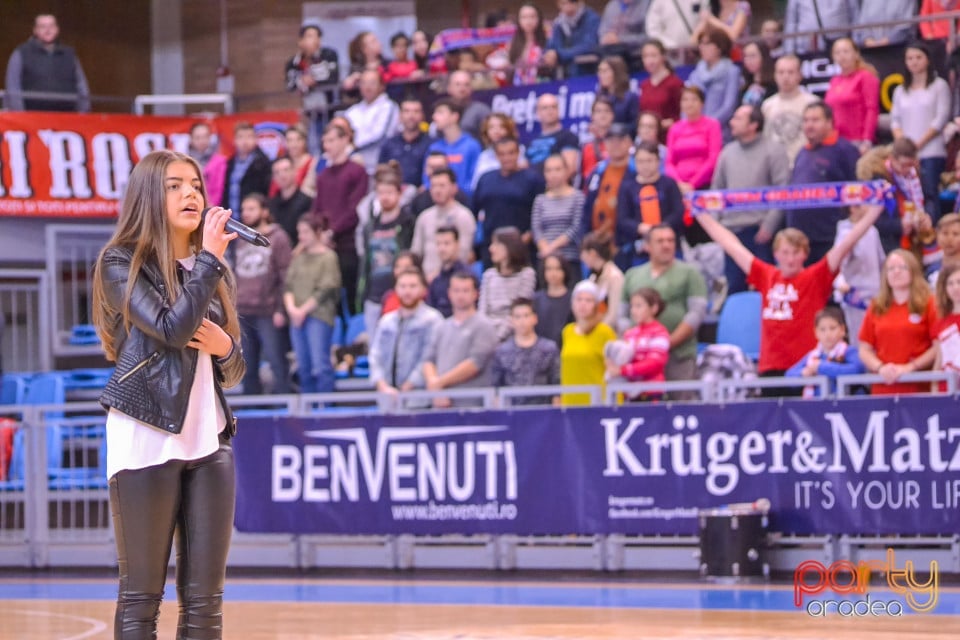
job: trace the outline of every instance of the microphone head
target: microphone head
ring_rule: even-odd
[[[269,247],[271,243],[268,238],[263,235],[259,233],[255,236],[253,243],[258,246],[265,247]]]

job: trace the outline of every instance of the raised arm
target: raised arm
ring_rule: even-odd
[[[701,226],[712,239],[717,242],[744,273],[749,274],[755,257],[730,230],[725,227],[711,214],[704,213],[695,217]]]
[[[835,273],[838,269],[843,259],[866,232],[876,221],[879,216],[884,210],[884,205],[870,205],[862,218],[856,222],[849,232],[837,243],[829,250],[826,256],[830,272]]]

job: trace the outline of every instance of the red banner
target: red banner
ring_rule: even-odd
[[[0,216],[95,218],[115,217],[129,173],[141,157],[156,149],[165,148],[186,152],[189,142],[189,130],[198,118],[101,114],[70,114],[27,112],[1,112],[0,117]],[[240,121],[248,121],[255,126],[261,148],[272,158],[283,152],[283,129],[300,119],[296,110],[220,116],[207,120],[220,141],[220,152],[231,153],[233,126]]]

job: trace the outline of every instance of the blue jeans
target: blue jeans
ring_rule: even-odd
[[[331,349],[333,326],[314,317],[308,316],[300,328],[290,326],[290,335],[297,360],[297,365],[300,381],[300,389],[302,393],[328,393],[334,391],[334,371],[331,361]]]
[[[773,265],[772,243],[758,244],[753,240],[759,229],[759,225],[753,225],[734,232],[736,236],[749,251],[757,258]],[[747,290],[747,276],[728,255],[726,255],[724,269],[728,285],[728,295]]]
[[[262,395],[263,389],[259,374],[259,364],[263,359],[269,364],[274,376],[273,393],[286,394],[291,392],[289,380],[287,362],[284,351],[281,330],[274,326],[272,316],[257,316],[248,315],[239,317],[242,333],[242,346],[246,369],[243,381],[244,393],[248,395]]]
[[[940,207],[940,177],[945,169],[946,163],[946,157],[920,158],[920,179],[924,196],[925,206],[926,211],[930,216],[935,225],[941,214]]]

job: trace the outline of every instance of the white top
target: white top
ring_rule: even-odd
[[[760,107],[765,118],[764,133],[767,137],[783,144],[787,151],[791,169],[799,152],[807,141],[803,134],[802,123],[803,113],[807,105],[818,101],[817,96],[801,90],[797,95],[791,98],[786,98],[778,92],[765,100]]]
[[[345,110],[344,115],[351,125],[354,132],[354,138],[353,143],[364,159],[364,164],[369,175],[373,175],[379,159],[379,151],[384,141],[398,132],[399,128],[399,108],[385,92],[369,103],[362,101]]]
[[[437,229],[444,226],[452,226],[458,229],[460,252],[459,259],[466,264],[469,260],[475,238],[477,223],[472,211],[453,199],[443,210],[437,205],[430,207],[420,214],[416,221],[410,250],[422,257],[422,268],[428,280],[432,280],[441,271],[442,261],[437,251],[435,239]]]
[[[907,92],[902,86],[897,86],[893,93],[893,100],[890,115],[892,128],[901,130],[904,135],[914,141],[918,141],[931,129],[942,130],[950,119],[951,97],[950,87],[943,79],[938,77],[929,86]],[[945,157],[947,153],[943,135],[935,135],[925,146],[920,149],[918,155],[920,159]]]
[[[109,410],[106,425],[107,455],[107,478],[122,470],[140,469],[165,463],[171,460],[197,460],[217,452],[219,445],[218,434],[225,428],[226,420],[215,389],[212,355],[200,350],[182,431],[178,434],[173,434],[141,422],[113,408]],[[180,262],[188,270],[192,268],[195,259],[191,258]]]

